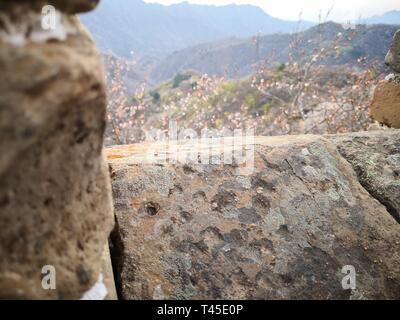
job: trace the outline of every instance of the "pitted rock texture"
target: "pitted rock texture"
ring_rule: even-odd
[[[154,164],[134,164],[153,147],[149,146],[121,146],[107,149],[111,172],[117,227],[113,234],[114,254],[120,294],[125,299],[391,299],[400,299],[400,226],[384,207],[362,187],[350,163],[341,156],[332,142],[317,136],[286,136],[288,137],[255,138],[255,158],[253,174],[238,176],[235,165]],[[340,272],[345,265],[354,265],[356,272],[356,290],[343,289],[341,284],[344,274]]]
[[[364,133],[356,133],[341,135],[336,135],[329,138],[337,147],[342,156],[350,162],[358,176],[360,182],[369,193],[383,204],[396,220],[400,223],[400,134],[399,130],[389,130]]]
[[[41,43],[28,42],[21,46],[13,46],[0,40],[0,68],[2,75],[0,82],[0,229],[0,298],[39,299],[43,298],[62,299],[77,299],[97,281],[100,272],[103,249],[113,225],[111,190],[108,168],[102,153],[103,134],[105,125],[105,83],[101,60],[93,42],[76,18],[71,16],[70,20],[77,31],[75,35],[69,35],[65,41],[52,41]],[[53,265],[56,270],[56,290],[43,290],[41,268],[46,265]]]

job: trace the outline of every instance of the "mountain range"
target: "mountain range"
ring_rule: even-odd
[[[385,13],[382,15],[375,15],[369,18],[363,19],[361,19],[360,23],[365,24],[385,24],[400,25],[400,11],[393,10]]]
[[[222,76],[229,78],[239,78],[251,74],[255,67],[263,62],[271,66],[281,63],[287,63],[291,59],[298,63],[310,61],[316,50],[325,49],[325,57],[321,63],[328,66],[340,66],[347,65],[351,67],[357,67],[361,62],[368,64],[379,61],[380,67],[384,68],[383,60],[389,48],[394,33],[400,26],[388,25],[358,25],[353,29],[348,29],[337,23],[329,22],[310,28],[305,31],[293,34],[278,34],[240,39],[227,39],[221,42],[203,44],[181,50],[171,54],[158,63],[152,68],[148,77],[157,83],[170,79],[176,74],[188,70],[194,70],[201,73]]]
[[[81,15],[81,19],[92,33],[100,48],[105,53],[123,57],[140,59],[146,56],[159,57],[177,50],[202,43],[219,40],[231,37],[246,37],[259,34],[287,33],[310,27],[313,23],[305,21],[300,23],[295,21],[287,21],[270,16],[258,7],[249,5],[233,5],[219,6],[190,4],[186,2],[168,6],[151,3],[146,3],[140,0],[102,0],[96,10],[90,13]]]
[[[91,32],[103,53],[131,59],[138,61],[145,58],[152,63],[165,57],[175,51],[209,42],[220,43],[221,40],[234,37],[239,38],[244,38],[252,36],[282,33],[291,33],[305,30],[316,24],[308,21],[288,21],[276,18],[269,15],[259,7],[250,5],[227,5],[223,6],[190,4],[185,2],[167,6],[154,3],[147,3],[141,0],[102,0],[95,11],[81,15],[81,19]],[[356,23],[363,24],[395,24],[400,25],[400,11],[391,11],[382,15],[361,19]]]
[[[114,66],[116,62],[120,61],[129,66],[130,71],[124,75],[131,88],[144,82],[154,86],[188,70],[231,78],[239,78],[251,74],[256,66],[267,61],[270,65],[288,62],[290,57],[300,61],[313,55],[316,49],[324,47],[329,51],[329,56],[323,63],[333,66],[347,65],[352,67],[357,66],[359,59],[363,58],[366,62],[383,61],[394,33],[400,24],[400,11],[391,11],[379,16],[359,20],[360,25],[344,25],[331,22],[315,25],[310,22],[298,22],[281,20],[270,16],[258,7],[249,5],[233,5],[219,6],[190,4],[185,2],[168,6],[145,2],[141,0],[102,0],[98,8],[92,13],[81,15],[81,20],[91,31],[98,45],[106,57],[106,61]],[[108,71],[115,67],[107,66]],[[293,50],[293,43],[298,47]],[[340,45],[335,44],[340,39]]]

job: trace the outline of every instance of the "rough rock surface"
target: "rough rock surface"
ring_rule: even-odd
[[[387,54],[385,59],[385,63],[390,66],[393,70],[394,72],[399,73],[400,73],[400,30],[398,30],[395,34],[393,40],[392,45]]]
[[[336,135],[329,138],[337,147],[342,156],[346,158],[352,165],[358,176],[360,182],[369,193],[383,204],[396,220],[400,223],[400,136],[399,131],[393,130],[362,133],[356,133],[341,135]]]
[[[78,298],[97,281],[100,272],[103,249],[113,225],[111,190],[108,169],[102,154],[103,133],[105,124],[105,85],[101,61],[93,42],[76,17],[67,17],[75,32],[62,41],[48,41],[38,43],[30,40],[21,45],[13,45],[0,40],[0,69],[2,73],[0,84],[0,227],[0,298],[56,298],[61,299]],[[41,285],[43,265],[53,265],[56,270],[56,290],[44,290]],[[1,29],[2,36],[10,30]],[[7,11],[2,11],[2,17],[8,15]]]
[[[380,123],[394,128],[400,128],[400,84],[393,81],[389,81],[383,80],[378,85],[375,90],[373,100],[370,109],[370,113],[373,118]]]
[[[119,291],[124,299],[369,299],[400,299],[400,226],[381,203],[362,187],[352,166],[337,150],[341,145],[350,159],[359,157],[345,136],[324,138],[316,136],[286,136],[255,139],[254,172],[248,175],[237,175],[237,165],[204,165],[163,163],[155,164],[138,164],[153,146],[121,146],[107,149],[107,153],[112,170],[112,181],[117,227],[112,237],[114,245],[113,255],[117,268]],[[387,140],[372,133],[367,151],[377,159],[382,146],[373,146],[373,143],[396,142],[400,137],[399,131],[389,132]],[[356,290],[343,289],[341,283],[344,275],[341,271],[346,264],[354,266],[356,273]],[[395,146],[388,146],[388,152],[380,157],[392,165],[396,165],[399,154]],[[367,166],[364,170],[376,170],[376,166]],[[355,141],[357,148],[364,138]],[[191,150],[199,150],[200,146],[192,146]]]

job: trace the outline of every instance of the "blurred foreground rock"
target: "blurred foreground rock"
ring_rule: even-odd
[[[110,251],[107,242],[107,244],[104,251],[102,259],[103,263],[102,271],[101,271],[103,278],[103,282],[107,290],[107,295],[105,299],[106,300],[118,300],[113,272],[112,262],[110,254]]]
[[[46,5],[51,5],[55,7],[59,11],[70,14],[80,13],[90,11],[96,7],[100,0],[20,0],[16,1],[4,0],[0,0],[0,10],[7,10],[12,7],[29,7],[39,12],[41,12],[42,7]]]
[[[75,16],[63,14],[58,22],[59,33],[39,29],[41,12],[34,11],[39,1],[1,1],[0,46],[0,155],[0,256],[0,298],[41,299],[79,299],[85,291],[92,287],[99,277],[102,261],[103,249],[113,225],[111,191],[108,169],[103,157],[102,148],[106,105],[104,76],[99,55],[91,38]],[[42,267],[46,265],[54,266],[56,273],[56,289],[46,291],[42,286]],[[92,1],[55,1],[66,6],[81,3],[95,3]],[[72,7],[65,12],[78,12]]]
[[[195,153],[206,149],[205,145],[181,145],[168,150],[161,144],[134,145],[109,148],[107,154],[112,170],[112,181],[117,227],[112,237],[119,290],[124,299],[400,299],[400,226],[391,215],[398,217],[399,211],[398,200],[400,148],[400,131],[388,130],[377,132],[323,137],[316,136],[257,137],[252,145],[246,144],[243,148],[249,152],[254,148],[254,170],[241,175],[237,173],[241,165],[236,162],[230,165],[173,164],[161,161],[157,164],[143,164],[151,153],[160,159],[167,154],[180,156],[187,151]],[[354,266],[356,274],[356,286],[354,290],[342,288],[343,266]]]

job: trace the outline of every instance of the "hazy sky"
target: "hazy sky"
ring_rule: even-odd
[[[262,8],[271,15],[279,18],[297,20],[300,12],[302,11],[303,19],[314,21],[318,21],[319,12],[322,11],[323,15],[332,7],[334,7],[330,16],[330,20],[335,20],[339,22],[354,21],[360,17],[364,18],[383,13],[392,10],[400,10],[400,0],[189,0],[189,3],[223,5],[232,3],[241,4],[249,4],[256,5]],[[145,0],[145,2],[155,2],[163,4],[170,4],[184,2],[181,0]]]

